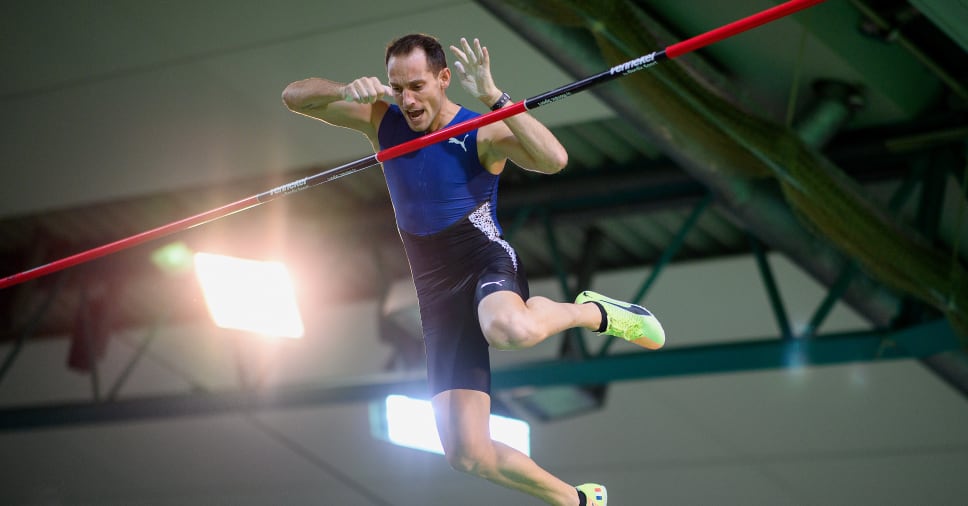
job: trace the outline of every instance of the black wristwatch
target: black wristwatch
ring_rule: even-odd
[[[502,94],[498,100],[491,106],[491,111],[495,111],[505,106],[511,99],[510,95],[506,92],[502,92]]]

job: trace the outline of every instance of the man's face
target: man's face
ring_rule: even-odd
[[[445,68],[436,74],[429,69],[424,51],[418,48],[406,55],[391,56],[387,64],[389,84],[393,91],[394,100],[403,112],[408,125],[412,130],[420,132],[437,130],[442,127],[440,115],[440,110],[445,101],[445,91],[450,81],[450,70]]]

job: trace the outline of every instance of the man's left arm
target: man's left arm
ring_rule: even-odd
[[[506,159],[510,159],[524,169],[550,174],[559,172],[566,166],[568,157],[567,152],[550,130],[527,112],[509,117],[501,123],[493,123],[480,128],[478,133],[479,145],[483,147],[482,162],[486,167],[501,163]],[[503,94],[496,86],[490,73],[490,63],[487,49],[475,38],[473,48],[466,39],[461,38],[461,48],[450,46],[456,57],[455,65],[460,82],[467,92],[475,96],[490,108],[501,99]],[[509,99],[503,106],[512,104]]]

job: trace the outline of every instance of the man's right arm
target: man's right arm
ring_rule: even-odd
[[[388,104],[380,99],[392,92],[375,77],[364,77],[347,84],[340,83],[320,78],[311,78],[295,82],[286,87],[282,95],[283,101],[291,111],[321,120],[331,124],[360,131],[372,140],[376,140],[376,132],[384,114],[388,108]]]

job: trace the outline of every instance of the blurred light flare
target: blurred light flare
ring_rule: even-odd
[[[216,325],[222,328],[244,330],[274,337],[300,338],[304,333],[303,321],[299,311],[292,279],[285,265],[281,262],[252,260],[208,253],[196,253],[194,257],[195,271],[203,292],[206,303]]]
[[[181,274],[191,270],[193,262],[193,255],[191,250],[183,241],[178,241],[166,245],[153,251],[150,257],[153,264],[163,272],[173,275]]]

